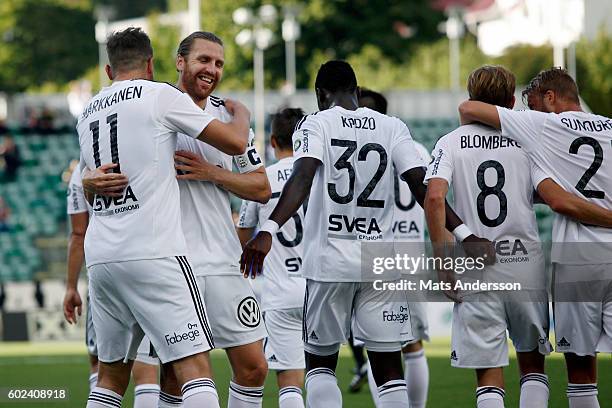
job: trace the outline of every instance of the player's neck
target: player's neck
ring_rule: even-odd
[[[293,151],[289,149],[276,149],[275,151],[275,155],[276,159],[280,161],[281,160],[288,157],[292,157],[293,155]]]
[[[337,94],[333,99],[329,108],[330,109],[336,106],[342,107],[347,110],[355,110],[359,108],[357,96],[353,94]]]
[[[567,103],[562,104],[555,110],[557,114],[565,112],[583,112],[583,110],[580,104],[580,103],[569,102]]]
[[[115,82],[127,80],[134,80],[141,79],[150,80],[149,76],[146,70],[136,70],[132,71],[124,72],[117,73],[113,79],[113,82]]]
[[[205,109],[208,97],[208,96],[202,99],[197,98],[194,96],[190,94],[188,94],[196,105],[198,105],[200,108]],[[184,86],[182,84],[181,80],[179,79],[176,84],[176,87],[180,89],[183,93],[188,93]]]

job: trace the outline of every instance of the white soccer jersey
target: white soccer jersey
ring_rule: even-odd
[[[303,250],[304,211],[301,207],[292,217],[273,237],[272,247],[264,261],[263,284],[261,307],[262,311],[303,307],[305,284],[301,271]],[[262,204],[250,201],[243,202],[238,223],[238,228],[251,228],[260,227],[269,217],[276,206],[285,183],[291,175],[294,161],[294,157],[287,157],[270,166],[266,170],[272,191],[272,197],[268,203]]]
[[[240,275],[239,262],[241,254],[241,246],[234,227],[230,203],[230,193],[211,182],[205,182],[193,180],[179,180],[183,227],[191,261],[196,275]],[[186,150],[197,154],[213,165],[232,171],[233,162],[241,173],[252,172],[263,165],[254,145],[254,134],[250,130],[248,146],[244,154],[234,156],[230,156],[207,144],[187,136],[179,135],[177,150]],[[207,100],[204,111],[223,122],[230,122],[232,117],[226,109],[222,100],[211,95]]]
[[[87,212],[92,210],[87,201],[84,194],[81,175],[78,165],[73,171],[68,185],[67,194],[67,214],[69,215]]]
[[[330,109],[306,116],[298,125],[293,136],[295,160],[310,156],[322,162],[316,172],[310,192],[305,223],[303,276],[312,280],[332,282],[359,282],[364,280],[361,271],[361,243],[393,241],[394,197],[394,166],[399,175],[410,169],[426,165],[419,155],[406,125],[398,119],[384,115],[367,108],[360,108],[353,111],[337,106]],[[379,277],[383,279],[397,279],[399,274],[392,272]],[[388,253],[380,255],[393,256],[393,249],[390,245]]]
[[[514,139],[521,143],[532,159],[545,173],[565,189],[607,209],[612,209],[612,130],[612,119],[598,115],[575,111],[558,114],[533,111],[513,111],[508,109],[498,108],[503,135]],[[589,264],[612,263],[612,229],[584,225],[569,218],[556,214],[553,225],[553,242],[558,243],[586,242],[601,243],[608,243],[608,245],[572,245],[571,247],[553,246],[552,261],[566,264]]]
[[[497,257],[495,268],[498,277],[507,277],[511,279],[518,279],[525,285],[532,284],[531,289],[538,289],[543,285],[544,274],[538,273],[543,261],[533,203],[534,189],[546,176],[531,163],[527,155],[516,141],[501,136],[500,131],[478,124],[462,126],[439,139],[432,153],[433,159],[428,168],[426,183],[433,178],[440,178],[446,180],[452,189],[454,197],[454,210],[475,235],[496,241]]]
[[[117,170],[129,177],[129,184],[121,198],[96,197],[93,207],[93,213],[85,239],[85,253],[88,267],[95,264],[145,259],[154,259],[188,254],[180,222],[179,190],[174,167],[174,154],[176,146],[176,134],[180,132],[196,138],[214,118],[197,107],[190,97],[169,84],[145,80],[127,80],[116,82],[100,91],[89,103],[77,123],[81,153],[81,162],[91,169],[110,162],[119,163]]]
[[[394,185],[394,191],[395,205],[393,231],[394,235],[396,241],[422,243],[425,241],[425,221],[424,210],[417,202],[405,181],[401,180],[400,175],[396,173],[396,177]],[[431,157],[428,151],[422,144],[415,142],[415,147],[425,164],[430,162]]]

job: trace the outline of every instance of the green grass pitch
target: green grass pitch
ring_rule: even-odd
[[[0,342],[0,389],[15,388],[23,389],[32,388],[62,388],[68,391],[70,399],[66,402],[9,402],[5,399],[0,400],[0,408],[77,407],[85,407],[88,390],[88,366],[84,346],[70,342],[66,344],[52,343],[14,344]],[[426,345],[430,372],[430,385],[428,407],[435,408],[475,407],[475,376],[471,370],[454,369],[449,366],[448,341],[437,341]],[[373,407],[366,384],[357,395],[346,392],[351,376],[352,360],[347,349],[343,347],[337,370],[339,384],[343,392],[344,406],[352,408]],[[563,361],[559,355],[553,355],[547,361],[547,370],[551,385],[550,408],[568,407],[565,392],[566,380]],[[602,408],[612,407],[612,360],[610,355],[599,355],[599,398]],[[212,357],[214,370],[222,407],[227,405],[227,386],[231,374],[229,366],[223,352],[214,351]],[[512,357],[510,366],[505,369],[506,385],[506,407],[518,407],[518,374],[516,360]],[[277,388],[274,374],[270,373],[265,387],[264,408],[277,407]],[[130,386],[123,403],[123,407],[132,407],[132,389]]]

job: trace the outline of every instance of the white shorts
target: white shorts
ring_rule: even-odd
[[[158,366],[159,364],[159,358],[156,351],[155,351],[154,347],[150,341],[147,336],[144,336],[139,346],[137,351],[137,355],[135,361],[151,365]]]
[[[207,308],[216,348],[227,348],[249,344],[265,338],[267,334],[261,316],[259,305],[254,296],[252,288],[248,280],[241,275],[213,275],[197,277],[202,297]]]
[[[98,355],[95,329],[94,329],[92,316],[91,309],[91,303],[89,297],[89,293],[87,296],[86,319],[86,328],[85,337],[88,354],[94,356]]]
[[[466,301],[454,305],[451,341],[451,363],[452,367],[471,368],[487,368],[500,367],[508,365],[508,359],[507,330],[517,352],[530,352],[537,349],[541,354],[546,355],[553,350],[548,338],[549,322],[548,302],[510,302],[496,301],[493,295],[479,293],[479,301]]]
[[[429,329],[427,313],[427,302],[409,302],[410,311],[411,315],[411,327],[414,339],[405,343],[406,344],[412,344],[418,341],[429,341]]]
[[[556,352],[573,353],[580,355],[594,355],[598,352],[612,353],[612,280],[607,279],[612,272],[612,264],[596,265],[565,265],[554,263],[554,270],[555,284],[553,294],[553,299],[574,300],[585,300],[583,301],[554,301],[553,307],[556,347]]]
[[[351,324],[354,338],[363,341],[366,349],[379,352],[399,351],[403,343],[414,339],[410,325],[411,312],[405,295],[386,290],[375,291],[371,282],[323,282],[307,279],[304,312],[304,321],[302,335],[306,350],[315,354],[317,348],[339,347],[349,336]]]
[[[100,361],[109,363],[125,359],[135,359],[142,337],[146,334],[153,345],[161,361],[165,363],[210,350],[214,345],[205,310],[195,278],[185,256],[146,260],[140,260],[93,265],[89,269],[89,290],[92,307],[93,322],[98,342],[98,357]]]
[[[402,344],[402,347],[421,341],[429,341],[429,329],[427,313],[427,302],[409,302],[411,321],[405,324],[410,324],[414,339],[407,341]],[[353,336],[353,346],[358,347],[364,347],[364,342],[356,339]]]
[[[281,371],[284,370],[300,370],[305,368],[305,360],[302,336],[303,308],[290,308],[292,309],[271,310],[264,312],[264,321],[268,335],[264,342],[264,351],[269,369]]]

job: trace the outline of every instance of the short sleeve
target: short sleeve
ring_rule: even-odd
[[[530,159],[531,178],[533,187],[536,191],[541,182],[548,178],[553,178],[553,177],[539,167],[534,161]]]
[[[324,160],[324,154],[325,148],[324,137],[320,121],[316,115],[308,115],[299,122],[293,135],[293,154],[296,160],[305,157],[311,157],[320,160],[322,163]]]
[[[258,224],[258,218],[257,203],[252,201],[243,200],[240,210],[238,221],[236,226],[239,228],[255,228]]]
[[[159,91],[157,102],[157,109],[158,119],[164,127],[172,131],[184,134],[196,139],[201,133],[215,118],[210,114],[206,112],[196,105],[188,95],[169,85],[166,85]]]
[[[439,178],[446,180],[450,186],[452,179],[454,167],[454,163],[452,150],[448,144],[448,136],[445,136],[438,140],[432,154],[432,159],[429,164],[424,182],[426,185],[430,179]]]
[[[254,132],[250,128],[248,143],[246,151],[240,155],[233,156],[234,163],[235,163],[240,173],[248,173],[256,170],[259,168],[263,167],[262,161],[256,149],[255,144],[255,137]]]
[[[82,182],[80,172],[78,166],[73,170],[68,187],[67,194],[67,213],[68,215],[81,213],[88,212],[88,209],[82,185]]]
[[[396,136],[393,143],[391,156],[393,164],[399,175],[401,175],[408,170],[419,167],[425,167],[426,163],[422,158],[422,154],[418,152],[416,144],[412,138],[409,129],[404,123],[397,119],[396,132]]]
[[[428,164],[431,160],[431,155],[427,148],[420,143],[415,141],[415,146],[424,163]]]
[[[501,107],[497,107],[501,128],[502,135],[516,141],[529,152],[535,151],[539,143],[544,125],[548,117],[548,114],[536,111],[516,111]]]

